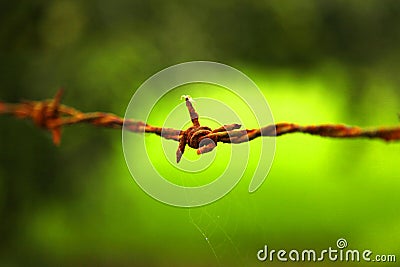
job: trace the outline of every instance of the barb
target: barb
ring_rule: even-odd
[[[91,124],[100,127],[122,129],[138,133],[152,133],[167,139],[180,142],[176,154],[177,162],[179,162],[184,152],[186,145],[197,150],[198,155],[212,151],[216,147],[218,142],[227,143],[241,143],[250,141],[261,136],[272,137],[292,133],[305,133],[313,135],[336,138],[361,138],[359,137],[381,139],[387,141],[400,141],[400,127],[368,129],[361,128],[357,126],[348,126],[340,124],[336,125],[331,124],[321,125],[302,126],[294,123],[280,123],[272,125],[268,125],[259,129],[251,129],[239,130],[241,124],[233,124],[225,125],[213,130],[206,126],[200,126],[199,117],[192,104],[192,99],[188,96],[184,96],[191,119],[193,125],[186,130],[182,130],[152,126],[144,122],[131,119],[125,119],[111,113],[96,112],[84,113],[72,107],[60,104],[63,91],[61,88],[57,93],[53,99],[38,101],[23,101],[19,103],[10,103],[0,102],[0,114],[8,114],[21,119],[30,119],[38,126],[51,132],[54,144],[59,145],[61,141],[61,131],[63,126],[81,123]]]

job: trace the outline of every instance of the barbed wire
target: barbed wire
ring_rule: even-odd
[[[120,129],[138,133],[152,133],[170,140],[178,141],[179,145],[176,154],[177,162],[179,162],[185,150],[186,145],[197,150],[197,154],[203,154],[211,151],[216,147],[218,142],[227,143],[241,143],[250,141],[260,136],[271,137],[292,133],[305,133],[313,135],[336,138],[360,138],[358,137],[381,139],[387,141],[400,141],[400,126],[396,127],[381,127],[373,129],[366,129],[356,126],[348,126],[341,124],[331,124],[302,126],[294,123],[286,123],[286,122],[268,125],[258,129],[248,129],[240,130],[241,124],[231,124],[225,125],[213,130],[209,127],[200,125],[199,120],[199,116],[192,105],[190,96],[183,96],[191,118],[192,126],[185,130],[158,127],[150,125],[142,121],[131,119],[125,119],[111,113],[97,112],[93,112],[85,113],[69,106],[61,104],[61,98],[64,90],[59,90],[53,99],[49,99],[40,101],[22,101],[18,103],[10,103],[0,102],[0,114],[8,114],[21,119],[30,119],[38,126],[51,132],[54,144],[59,145],[61,141],[61,131],[62,127],[73,124],[86,123],[101,127]]]

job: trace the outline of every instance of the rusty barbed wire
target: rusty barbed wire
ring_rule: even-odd
[[[64,90],[59,90],[53,99],[38,101],[23,101],[19,103],[10,103],[0,102],[0,114],[8,114],[23,119],[30,119],[38,126],[51,132],[54,144],[59,145],[61,140],[61,130],[64,126],[81,123],[86,123],[101,127],[121,129],[138,133],[152,133],[170,140],[178,141],[179,145],[176,154],[177,162],[179,162],[184,152],[186,145],[197,150],[197,154],[203,154],[211,151],[216,147],[218,142],[227,143],[240,143],[247,142],[262,136],[268,137],[279,136],[291,133],[304,133],[326,137],[339,138],[357,138],[361,137],[368,138],[381,139],[387,141],[400,141],[400,126],[396,127],[382,127],[374,129],[366,129],[356,126],[348,126],[341,124],[332,124],[303,126],[293,123],[279,123],[262,127],[258,129],[250,129],[240,130],[241,124],[233,124],[225,125],[213,130],[206,126],[201,126],[199,122],[199,117],[192,104],[190,96],[183,96],[185,100],[191,119],[193,125],[185,130],[158,127],[150,125],[142,121],[138,121],[133,119],[125,119],[111,113],[97,112],[93,112],[85,113],[69,106],[61,104],[61,98]]]

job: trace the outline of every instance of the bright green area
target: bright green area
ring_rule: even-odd
[[[191,209],[176,208],[159,203],[144,193],[131,177],[123,156],[120,131],[78,125],[64,128],[61,147],[53,147],[50,135],[27,122],[0,116],[0,266],[219,266],[274,266],[280,264],[256,262],[256,252],[265,245],[275,249],[325,249],[343,237],[348,241],[350,249],[370,249],[376,254],[395,254],[400,261],[400,143],[361,139],[353,140],[331,139],[300,134],[277,137],[275,159],[265,183],[253,195],[247,192],[253,170],[259,163],[250,156],[247,169],[239,185],[224,198],[206,207]],[[108,111],[122,116],[131,96],[141,83],[158,71],[176,63],[193,60],[212,60],[232,65],[254,80],[268,101],[276,122],[284,121],[305,124],[338,123],[363,126],[394,126],[399,124],[400,101],[399,58],[400,24],[399,20],[400,4],[396,1],[328,1],[316,1],[248,1],[220,1],[185,4],[166,1],[58,1],[24,1],[8,4],[1,13],[0,56],[2,63],[0,75],[0,100],[39,99],[51,97],[61,85],[66,89],[64,103],[85,111]],[[180,128],[190,126],[190,120],[180,95],[189,94],[196,98],[212,98],[233,109],[244,123],[253,127],[254,119],[248,108],[237,97],[216,86],[197,84],[179,87],[160,100],[150,115],[149,124]],[[223,172],[232,149],[230,144],[219,144],[215,152],[200,157],[189,147],[183,157],[196,163],[216,158],[202,173],[186,174],[171,166],[168,160],[174,160],[177,144],[148,134],[145,145],[158,170],[172,182],[192,186],[206,184]],[[252,153],[259,154],[260,138],[249,143]],[[220,126],[210,116],[200,122],[213,127]],[[322,266],[352,266],[352,264],[326,261]],[[284,262],[282,266],[315,266],[310,263],[294,264]],[[195,106],[200,115],[205,108],[198,101]],[[397,266],[389,263],[378,266]]]

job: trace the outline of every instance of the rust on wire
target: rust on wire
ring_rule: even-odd
[[[125,119],[111,113],[96,112],[84,113],[72,107],[61,104],[61,98],[64,90],[59,90],[53,99],[38,101],[23,101],[19,103],[10,103],[0,102],[0,114],[9,114],[18,118],[26,119],[30,119],[38,126],[51,132],[54,144],[59,145],[61,140],[61,130],[63,126],[81,123],[91,124],[96,126],[110,128],[123,129],[128,131],[140,133],[152,133],[170,140],[178,141],[179,145],[176,154],[177,162],[179,162],[184,152],[186,145],[197,150],[198,155],[212,151],[216,147],[218,142],[227,143],[241,143],[250,141],[261,136],[267,136],[272,137],[292,133],[305,133],[313,135],[336,138],[355,138],[360,137],[380,139],[387,141],[400,141],[400,126],[396,127],[386,128],[366,129],[355,126],[337,125],[331,124],[303,126],[292,123],[279,123],[262,127],[258,129],[250,129],[240,130],[241,125],[237,124],[233,124],[225,125],[213,130],[206,126],[200,126],[199,117],[193,106],[190,96],[183,96],[185,100],[191,119],[193,125],[185,130],[181,130],[169,128],[164,128],[152,126],[144,122],[131,119]]]
[[[179,136],[179,145],[176,154],[177,163],[179,163],[184,152],[186,145],[190,146],[189,147],[197,149],[197,154],[201,154],[209,152],[213,150],[216,146],[218,141],[220,141],[218,134],[227,134],[228,138],[230,132],[241,127],[241,125],[237,124],[224,125],[214,130],[206,126],[201,126],[198,119],[198,115],[193,106],[190,96],[184,96],[186,103],[191,119],[193,125],[186,130],[181,132]]]

